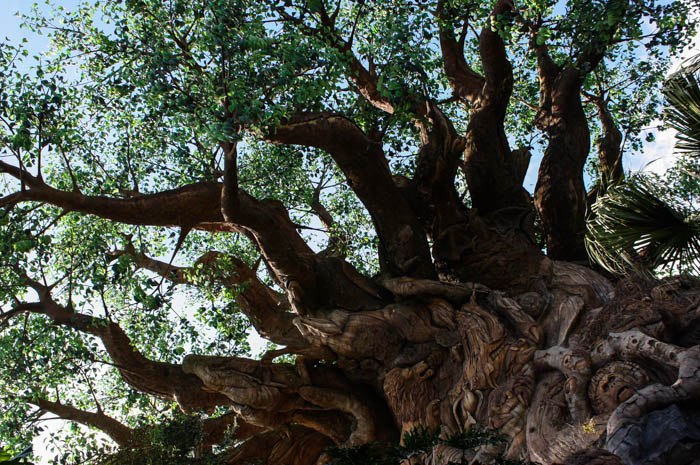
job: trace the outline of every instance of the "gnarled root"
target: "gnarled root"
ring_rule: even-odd
[[[628,426],[638,421],[651,412],[662,409],[676,403],[700,397],[700,345],[685,350],[653,340],[646,340],[637,339],[636,345],[643,347],[645,352],[652,352],[658,357],[660,353],[670,361],[679,365],[679,373],[677,381],[671,386],[656,384],[649,385],[639,391],[617,407],[609,419],[607,427],[608,436],[606,448],[614,453],[624,452],[628,449],[634,449],[637,444],[630,444],[626,434],[631,430]],[[627,334],[628,339],[637,335]],[[617,336],[619,341],[620,335],[611,335]]]
[[[546,350],[535,351],[534,362],[537,367],[544,368],[549,367],[560,371],[566,376],[565,396],[572,420],[577,424],[581,424],[591,417],[591,410],[588,402],[587,393],[588,384],[591,376],[591,360],[587,353],[579,349],[565,348],[557,345]]]

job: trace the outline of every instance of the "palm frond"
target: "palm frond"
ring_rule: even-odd
[[[668,105],[664,113],[664,119],[670,126],[678,131],[676,149],[687,154],[700,157],[700,55],[688,62],[678,71],[668,78],[663,90]]]
[[[587,230],[585,243],[590,259],[615,274],[625,274],[631,271],[649,275],[658,266],[683,264],[696,272],[700,271],[700,218],[678,205],[673,204],[669,199],[665,199],[649,177],[637,173],[622,184],[612,187],[593,204],[591,216],[587,223]]]

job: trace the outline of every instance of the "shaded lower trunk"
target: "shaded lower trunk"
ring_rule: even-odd
[[[380,309],[355,312],[334,309],[323,317],[299,317],[295,323],[308,341],[337,355],[335,362],[301,360],[294,366],[189,356],[184,371],[198,375],[207,388],[227,395],[235,404],[245,404],[238,414],[275,432],[253,437],[238,449],[270,452],[263,444],[274,444],[280,458],[267,455],[260,460],[271,465],[327,463],[321,451],[326,445],[353,446],[376,440],[386,445],[418,427],[439,428],[444,437],[478,426],[503,432],[508,438],[507,443],[468,451],[440,445],[440,453],[415,457],[411,463],[437,465],[464,458],[470,463],[491,463],[499,454],[514,460],[531,460],[544,464],[583,463],[593,452],[574,453],[600,445],[629,464],[659,463],[690,464],[700,439],[696,408],[700,403],[700,320],[700,282],[678,278],[655,282],[624,280],[614,285],[588,268],[541,258],[538,272],[531,276],[538,284],[508,295],[480,284],[396,278],[382,282],[395,300]],[[299,443],[287,440],[301,434],[316,447],[302,458],[291,458]],[[595,452],[604,463],[617,463],[611,454]]]

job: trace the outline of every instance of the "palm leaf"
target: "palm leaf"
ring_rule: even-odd
[[[700,56],[696,56],[685,64],[682,68],[667,79],[663,92],[667,100],[668,105],[664,113],[664,119],[667,124],[678,131],[676,149],[681,152],[700,157]]]
[[[695,271],[700,271],[700,218],[681,207],[664,198],[649,177],[638,174],[629,178],[626,182],[612,187],[593,204],[591,216],[587,223],[586,246],[590,258],[611,272],[618,274],[624,274],[633,271],[649,275],[658,266],[674,266],[681,264]]]

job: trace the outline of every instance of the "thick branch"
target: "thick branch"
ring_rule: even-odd
[[[54,402],[44,398],[29,400],[41,409],[52,413],[63,419],[73,421],[91,427],[99,429],[105,433],[120,446],[127,446],[132,439],[132,429],[126,426],[115,419],[108,416],[101,412],[89,412],[58,402]]]
[[[239,195],[238,177],[237,156],[237,142],[231,143],[223,143],[222,147],[224,151],[224,179],[222,191],[222,198],[221,203],[223,217],[229,222],[233,222],[233,219],[240,206]]]
[[[513,84],[512,66],[508,59],[503,39],[493,27],[493,21],[512,10],[513,6],[511,0],[500,0],[495,5],[488,22],[479,35],[479,50],[485,77],[478,76],[466,63],[461,45],[457,42],[451,28],[445,26],[447,13],[442,1],[438,5],[441,28],[440,37],[445,71],[456,94],[471,101],[473,107],[464,139],[465,162],[463,166],[469,187],[473,206],[483,215],[505,208],[513,207],[530,209],[529,196],[522,186],[530,155],[527,150],[511,151],[504,128],[505,116],[512,92]]]
[[[439,36],[444,68],[447,77],[455,95],[472,103],[473,105],[477,103],[485,83],[485,79],[471,68],[466,62],[464,55],[462,46],[455,36],[453,28],[449,21],[449,9],[445,8],[445,1],[441,0],[438,4],[437,11],[440,32]]]
[[[591,99],[597,108],[602,130],[602,134],[597,143],[598,158],[600,162],[602,182],[606,185],[610,185],[622,180],[624,176],[624,172],[622,162],[622,135],[613,117],[608,108],[607,101],[602,96],[598,96]]]
[[[429,124],[420,124],[421,136],[421,147],[419,152],[413,181],[426,206],[422,221],[427,232],[434,238],[438,236],[441,231],[455,223],[463,220],[466,211],[456,190],[454,181],[457,174],[460,159],[464,150],[466,140],[458,135],[450,120],[433,102],[429,102],[427,113],[430,119]]]
[[[276,292],[263,283],[246,263],[235,257],[215,252],[209,252],[198,259],[193,267],[187,268],[173,266],[138,252],[131,246],[125,251],[132,257],[138,266],[158,274],[178,284],[192,284],[195,275],[204,274],[219,282],[224,286],[230,288],[238,287],[240,291],[237,298],[240,310],[248,317],[258,333],[265,338],[277,344],[297,348],[309,346],[294,325],[293,320],[296,315],[289,312],[289,304],[284,296]]]
[[[381,244],[380,259],[385,270],[394,275],[407,275],[417,277],[433,277],[435,273],[432,266],[426,236],[412,211],[394,183],[380,144],[366,136],[354,122],[340,115],[329,113],[310,113],[294,117],[267,136],[268,140],[275,143],[295,144],[319,148],[330,154],[347,177],[348,183],[368,210],[372,218]]]
[[[504,43],[497,31],[492,29],[492,20],[512,10],[513,6],[511,0],[499,0],[494,7],[487,25],[481,32],[479,38],[479,49],[485,76],[483,77],[474,71],[465,60],[462,41],[457,40],[450,22],[449,13],[453,13],[450,8],[445,8],[445,0],[438,2],[437,13],[439,18],[440,36],[440,42],[445,72],[456,96],[469,100],[477,108],[484,105],[495,105],[500,108],[499,112],[504,114],[511,94],[513,85],[512,66],[508,60]]]
[[[40,302],[24,305],[23,311],[46,315],[55,323],[93,335],[99,338],[115,363],[125,381],[137,389],[151,394],[176,400],[183,409],[187,411],[229,404],[228,400],[220,394],[204,391],[201,381],[195,376],[185,374],[180,365],[149,360],[133,347],[131,340],[116,323],[75,312],[72,308],[60,305],[51,298],[50,288],[29,280],[29,285],[36,290],[40,298]]]
[[[486,26],[482,31],[479,38],[479,49],[486,81],[484,90],[485,104],[492,105],[497,109],[498,113],[504,116],[512,92],[513,82],[513,74],[512,65],[508,59],[504,43],[499,33],[494,29],[493,20],[512,11],[513,7],[513,0],[499,0],[494,7]]]
[[[536,119],[537,126],[549,135],[549,143],[540,166],[538,180],[535,192],[535,202],[543,224],[548,254],[551,258],[563,260],[586,259],[586,253],[583,245],[586,208],[586,195],[583,179],[583,170],[590,148],[590,133],[586,116],[581,100],[581,89],[586,77],[604,57],[608,48],[614,41],[614,36],[627,7],[627,0],[608,0],[605,10],[616,20],[609,22],[603,21],[602,29],[582,50],[577,58],[565,67],[556,66],[547,52],[546,44],[537,44],[537,27],[531,28],[532,33],[531,46],[537,55],[540,78],[540,105]]]
[[[213,230],[226,230],[220,206],[221,185],[207,182],[197,183],[153,194],[139,195],[125,199],[120,199],[102,196],[88,196],[75,191],[69,192],[56,189],[46,184],[40,179],[21,169],[0,161],[0,171],[22,180],[27,189],[18,193],[22,201],[44,202],[66,210],[95,215],[110,220],[129,224],[191,228],[196,226],[202,229]]]
[[[62,403],[58,401],[54,402],[42,397],[28,401],[41,409],[56,415],[63,419],[75,422],[98,429],[105,433],[121,447],[127,447],[134,439],[134,430],[115,419],[101,412],[89,412]],[[229,413],[220,416],[205,419],[202,423],[203,445],[208,446],[220,443],[228,437],[235,440],[244,440],[261,433],[265,430],[242,420],[234,413]],[[227,431],[235,425],[235,431],[227,436]]]
[[[301,306],[313,307],[315,292],[314,254],[298,233],[286,210],[279,202],[271,200],[258,200],[240,190],[235,198],[235,211],[228,211],[232,222],[226,222],[222,213],[222,184],[206,182],[192,184],[176,189],[124,199],[84,195],[78,192],[67,192],[55,189],[19,169],[0,161],[0,169],[14,176],[24,178],[29,189],[19,193],[22,201],[35,201],[48,203],[66,210],[95,215],[110,220],[129,224],[180,227],[186,230],[197,228],[213,231],[228,231],[243,232],[256,243],[273,271],[293,299]],[[303,288],[307,298],[302,297],[298,291]]]

